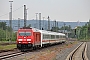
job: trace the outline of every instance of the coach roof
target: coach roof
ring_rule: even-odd
[[[55,35],[61,35],[65,36],[65,34],[56,32],[48,31],[44,30],[40,30],[36,28],[32,28],[33,32],[41,32],[39,33],[44,34]]]

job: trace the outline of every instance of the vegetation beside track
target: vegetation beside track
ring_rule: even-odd
[[[0,41],[0,44],[7,43],[16,43],[16,41]]]
[[[16,44],[16,41],[11,41],[13,42],[7,41],[0,41],[0,45],[9,45]]]
[[[0,45],[0,50],[11,50],[15,48],[16,48],[16,44],[11,44],[13,45]]]
[[[10,41],[10,33],[12,29],[12,38],[11,36],[13,42],[14,41],[16,40],[16,34],[13,30],[13,29],[8,26],[7,26],[6,22],[0,22],[0,41]],[[10,31],[10,29],[11,29],[11,30]]]

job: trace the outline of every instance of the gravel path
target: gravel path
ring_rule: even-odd
[[[87,42],[87,54],[88,60],[90,60],[90,42]]]
[[[59,53],[57,55],[55,59],[56,60],[65,60],[69,53],[73,51],[81,42],[79,42],[79,43],[75,45],[70,48],[67,48],[63,50]]]

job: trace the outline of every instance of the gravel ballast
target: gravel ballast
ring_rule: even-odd
[[[71,52],[82,42],[80,42],[78,43],[77,44],[72,46],[71,48],[67,48],[63,50],[59,53],[57,55],[55,59],[56,60],[65,60],[66,58],[69,54]]]
[[[87,54],[88,60],[90,60],[90,42],[87,42]]]

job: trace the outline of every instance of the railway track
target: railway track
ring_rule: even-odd
[[[2,60],[9,59],[9,58],[21,55],[26,53],[28,52],[13,52],[13,53],[5,55],[0,56],[0,60]]]
[[[30,51],[27,51],[27,52],[20,52],[20,51],[17,51],[12,53],[6,54],[5,55],[2,55],[0,56],[0,60],[12,60],[12,59],[15,59],[16,60],[18,58],[18,60],[19,60],[19,56],[23,56],[27,54],[30,54],[31,57],[34,54],[40,53],[41,51],[43,51],[43,50],[47,50],[48,48],[51,49],[50,51],[53,50],[51,48],[55,48],[57,46],[59,47],[62,46],[62,44],[57,44],[57,45],[51,46],[46,48],[46,47],[44,47],[39,49],[39,48],[35,50],[32,50],[33,52]],[[66,45],[66,44],[63,44],[63,45]],[[70,42],[68,42],[69,44]],[[18,57],[16,58],[16,57]],[[15,59],[16,58],[16,59]]]
[[[40,52],[40,51],[45,49],[55,47],[53,46],[58,46],[58,44],[57,45],[51,46],[46,48],[46,47],[35,49],[37,50],[32,50],[25,52],[18,51],[11,53],[3,55],[0,56],[0,60],[7,60],[8,58],[8,60],[12,58],[17,57],[20,55],[27,54],[32,54],[36,52]],[[62,44],[59,44],[61,47]],[[30,52],[33,51],[35,52]],[[64,45],[65,44],[63,44],[63,45]],[[3,52],[2,51],[2,53],[3,53]]]
[[[88,60],[86,53],[87,47],[87,46],[86,42],[81,43],[76,49],[75,49],[67,56],[66,60]]]

